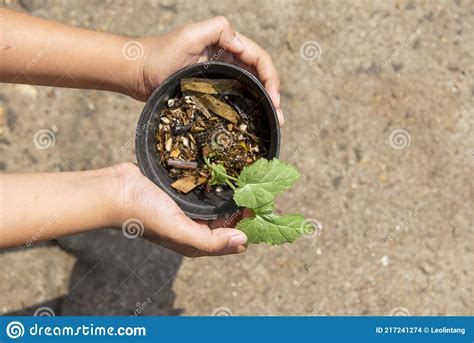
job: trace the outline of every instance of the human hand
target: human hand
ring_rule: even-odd
[[[270,96],[278,114],[280,125],[284,123],[283,113],[280,106],[280,83],[270,55],[253,41],[232,29],[230,22],[224,16],[219,16],[210,19],[181,27],[160,37],[145,38],[138,40],[143,47],[144,55],[141,61],[134,87],[137,99],[146,100],[155,88],[175,72],[187,66],[197,63],[216,59],[235,64],[253,73],[261,80]]]
[[[128,163],[117,165],[119,179],[118,193],[116,197],[119,201],[115,205],[115,226],[122,226],[128,219],[132,222],[138,220],[144,231],[143,237],[152,242],[163,246],[189,257],[194,257],[210,255],[222,255],[240,253],[246,250],[245,244],[248,238],[239,230],[230,228],[240,219],[231,217],[233,221],[221,219],[214,221],[194,221],[188,218],[169,196],[143,175],[135,164]]]

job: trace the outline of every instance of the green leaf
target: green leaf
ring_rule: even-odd
[[[234,193],[234,199],[237,205],[254,209],[261,208],[273,201],[276,195],[286,190],[300,177],[300,173],[293,167],[275,158],[271,161],[261,158],[251,165],[244,167],[238,178],[237,183],[238,188]]]
[[[269,203],[261,207],[252,210],[257,214],[262,215],[270,214],[273,212],[274,208],[274,203],[272,202]]]
[[[255,213],[255,217],[242,219],[237,223],[237,227],[247,235],[249,244],[256,244],[264,242],[275,245],[280,245],[287,242],[292,242],[301,236],[309,233],[314,230],[314,226],[308,225],[304,217],[300,215],[294,215],[278,216],[273,214],[274,206],[274,198],[280,193],[288,189],[300,176],[299,172],[293,167],[282,162],[275,158],[271,161],[261,158],[251,165],[244,168],[237,179],[233,178],[232,180],[236,181],[237,187],[234,191],[234,199],[237,205],[252,209]],[[215,169],[213,165],[210,169]]]
[[[280,245],[287,242],[291,243],[299,237],[308,233],[305,224],[305,220],[303,216],[299,215],[293,215],[279,216],[272,214],[262,215],[256,214],[256,216],[252,218],[244,218],[237,224],[237,228],[244,232],[247,235],[249,244],[257,244],[263,242],[275,245]]]
[[[211,171],[211,178],[209,182],[210,185],[224,184],[226,182],[227,178],[226,170],[224,166],[220,164],[216,164],[218,165],[213,164],[213,168]]]

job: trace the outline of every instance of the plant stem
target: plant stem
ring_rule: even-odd
[[[212,170],[214,170],[213,166],[211,165],[208,159],[209,158],[204,157],[204,161],[207,167],[211,169]]]
[[[236,182],[238,181],[238,179],[229,175],[226,174],[226,176],[227,178]]]
[[[231,188],[234,192],[236,189],[236,187],[228,180],[225,181],[228,186],[231,187]]]
[[[212,170],[220,175],[224,176],[228,179],[235,181],[235,182],[239,180],[238,179],[229,175],[225,173],[223,173],[218,170],[211,164],[207,158],[204,158],[204,159],[206,166]],[[235,191],[235,188],[232,184],[232,187]],[[227,185],[228,183],[227,182],[228,180],[226,180]]]

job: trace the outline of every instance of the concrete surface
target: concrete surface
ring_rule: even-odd
[[[295,187],[277,200],[279,212],[300,212],[324,225],[320,235],[281,247],[251,246],[246,254],[230,257],[187,259],[143,241],[125,239],[119,232],[105,230],[27,249],[13,249],[0,253],[0,311],[4,314],[32,314],[39,306],[48,306],[58,314],[282,315],[472,315],[473,255],[472,169],[474,164],[473,105],[474,9],[471,1],[358,1],[354,2],[270,1],[140,1],[132,2],[3,0],[5,6],[74,25],[135,36],[158,34],[187,23],[224,13],[233,22],[236,29],[256,40],[271,53],[282,80],[282,100],[287,122],[283,130],[282,157],[298,166],[304,176]],[[118,94],[15,85],[1,85],[0,168],[5,172],[81,170],[102,167],[121,161],[134,161],[133,147],[114,159],[114,153],[132,137],[142,104]],[[55,132],[55,146],[42,151],[32,143],[36,131],[47,128]]]

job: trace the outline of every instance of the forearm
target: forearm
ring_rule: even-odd
[[[114,167],[93,171],[54,173],[20,174],[0,175],[0,248],[24,244],[30,245],[37,241],[53,239],[58,237],[113,225],[115,221],[116,207],[118,203],[118,173]]]
[[[4,9],[0,9],[0,82],[19,83],[89,89],[109,90],[132,95],[136,76],[139,68],[139,61],[125,58],[122,51],[127,41],[125,37],[73,27]]]

